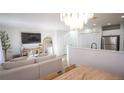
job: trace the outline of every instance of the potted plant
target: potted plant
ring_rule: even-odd
[[[6,61],[7,59],[7,52],[8,50],[11,46],[10,42],[9,37],[6,31],[0,31],[0,36],[3,52],[4,50],[4,55]]]

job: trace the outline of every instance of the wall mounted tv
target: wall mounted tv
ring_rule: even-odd
[[[41,43],[41,33],[21,33],[21,39],[23,44],[37,43]]]

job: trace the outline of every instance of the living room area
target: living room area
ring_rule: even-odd
[[[61,25],[55,22],[54,23],[53,15],[55,19],[56,15],[57,14],[37,13],[39,14],[35,13],[24,14],[24,13],[17,14],[9,13],[11,14],[2,13],[0,15],[0,21],[1,19],[0,26],[1,48],[1,56],[2,54],[0,62],[2,65],[1,69],[5,68],[3,69],[9,70],[13,68],[16,68],[21,66],[28,65],[33,63],[37,63],[43,61],[51,59],[55,59],[58,61],[62,60],[63,63],[60,62],[61,66],[56,67],[56,65],[53,66],[52,69],[53,72],[58,71],[55,69],[59,68],[58,69],[62,70],[62,66],[67,66],[66,53],[58,49],[58,47],[61,48],[61,46],[63,43],[61,38],[61,41],[56,39],[59,39],[59,33],[56,31],[61,30],[59,31],[63,33],[60,27],[60,29],[56,28],[61,26]],[[47,75],[49,71],[50,74],[51,69],[49,69],[47,73],[46,71]],[[59,43],[62,43],[61,45],[57,44]],[[41,77],[37,77],[38,80]],[[56,26],[58,27],[55,28],[55,25]],[[46,67],[49,68],[51,67]]]
[[[41,13],[37,14],[34,13],[30,14],[25,14],[21,13],[23,14],[1,14],[1,20],[3,20],[3,23],[2,21],[0,26],[1,30],[1,34],[5,34],[4,33],[8,35],[9,39],[8,41],[9,41],[11,45],[9,49],[7,54],[7,58],[8,60],[12,58],[20,55],[20,56],[27,55],[27,53],[31,48],[32,50],[32,51],[38,54],[41,53],[48,53],[54,54],[61,55],[62,53],[59,54],[57,49],[54,47],[58,47],[57,42],[58,44],[57,38],[60,36],[56,35],[60,33],[56,31],[61,30],[60,32],[65,31],[58,27],[62,26],[59,24],[61,23],[57,24],[57,23],[53,21],[59,21],[59,18],[55,20],[56,14],[52,13],[54,14]],[[54,15],[54,19],[52,19],[53,17]]]

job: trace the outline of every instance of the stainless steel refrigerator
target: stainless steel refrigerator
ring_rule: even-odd
[[[120,37],[118,36],[102,36],[101,43],[101,49],[110,50],[114,50],[119,51],[119,45]]]

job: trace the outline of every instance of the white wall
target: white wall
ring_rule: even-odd
[[[20,54],[20,51],[22,46],[25,47],[32,48],[32,47],[36,47],[40,44],[39,43],[31,44],[24,44],[22,45],[21,40],[21,32],[25,32],[36,33],[41,33],[41,43],[42,43],[44,38],[47,37],[51,37],[53,41],[53,46],[54,54],[57,55],[61,55],[65,54],[64,49],[64,36],[66,32],[64,31],[55,31],[49,30],[51,31],[39,29],[26,28],[20,27],[22,28],[18,27],[20,28],[16,27],[10,27],[6,25],[1,27],[1,23],[0,25],[1,31],[7,31],[8,34],[11,42],[11,48],[8,52],[8,58],[10,58],[14,55],[16,54]]]
[[[124,76],[124,52],[113,51],[105,50],[91,49],[75,48],[69,48],[69,63],[72,64],[81,64],[90,65],[104,70],[109,72],[114,73],[119,75]]]
[[[87,34],[81,34],[80,37],[80,47],[85,48],[91,48],[91,45],[93,42],[97,44],[97,48],[100,49],[101,47],[101,35],[98,33],[91,33]]]
[[[55,45],[56,48],[55,53],[56,51],[56,55],[63,55],[67,53],[65,53],[66,51],[65,52],[66,45],[65,40],[65,36],[67,32],[65,31],[56,31],[56,35],[55,38],[56,36],[55,43],[56,47]]]
[[[64,32],[63,36],[64,35],[62,39],[64,40],[63,48],[64,54],[67,54],[67,47],[70,47],[68,46],[73,47],[79,47],[79,31],[68,31]],[[61,34],[60,33],[60,35],[61,35]],[[61,44],[61,43],[60,42],[60,44]]]
[[[101,32],[102,34],[101,28],[97,27],[96,30],[96,32],[92,32],[92,28],[91,30],[90,28],[91,32],[87,33],[86,34],[83,30],[83,32],[79,34],[79,47],[86,48],[91,48],[91,45],[93,42],[97,44],[97,48],[100,49],[101,47]]]
[[[78,47],[79,41],[79,31],[69,31],[67,34],[67,38],[66,36],[67,42],[65,43],[69,46],[74,47]]]
[[[22,28],[18,27],[20,28],[16,27],[10,27],[6,25],[5,26],[1,26],[1,23],[0,26],[1,31],[7,31],[8,34],[10,39],[11,45],[11,49],[9,49],[8,54],[8,58],[10,58],[14,55],[16,54],[20,54],[21,46],[22,48],[21,37],[21,32],[25,32],[36,33],[41,33],[41,40],[42,38],[41,42],[42,40],[41,44],[42,43],[44,38],[47,36],[48,36],[52,37],[53,41],[54,52],[55,50],[56,52],[56,47],[59,47],[57,46],[56,46],[56,42],[55,31],[48,31],[40,29],[25,28],[21,27]],[[23,44],[23,47],[28,47],[28,48],[32,47],[36,47],[40,44],[38,43],[34,43],[36,44]]]
[[[1,43],[1,39],[0,42],[0,64],[4,62],[4,58],[2,48]]]

